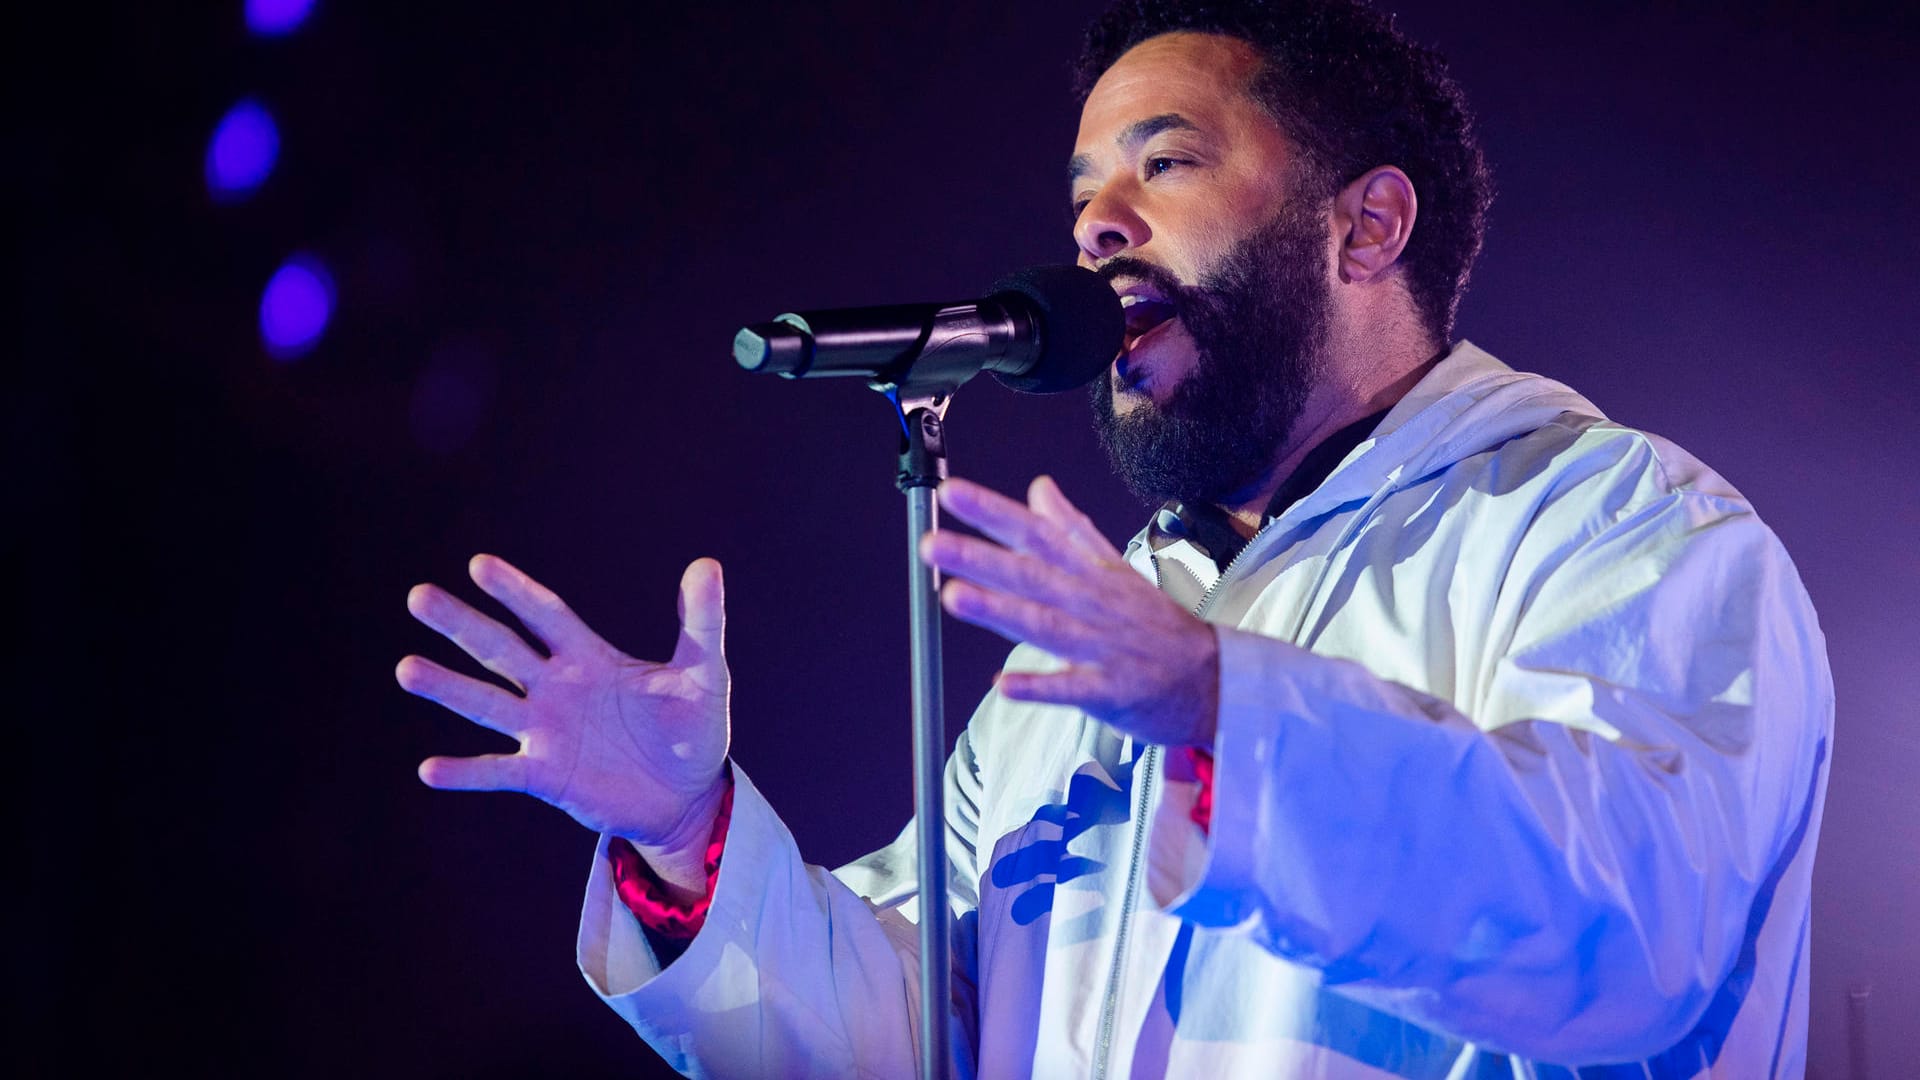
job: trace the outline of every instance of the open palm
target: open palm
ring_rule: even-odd
[[[512,630],[434,585],[417,585],[408,595],[408,611],[521,691],[516,694],[478,677],[461,674],[423,657],[407,656],[395,669],[400,686],[521,743],[516,753],[428,758],[418,769],[423,782],[440,789],[524,791],[558,807],[590,829],[625,837],[645,851],[693,848],[705,843],[728,745],[728,674],[723,651],[724,605],[720,564],[705,558],[688,566],[680,588],[680,636],[672,659],[662,664],[633,659],[602,640],[552,592],[500,558],[479,554],[468,565],[474,583],[509,609],[549,651],[544,657]]]

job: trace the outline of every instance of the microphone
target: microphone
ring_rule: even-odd
[[[948,394],[982,370],[991,371],[1002,384],[1025,393],[1054,393],[1084,385],[1105,370],[1123,345],[1125,324],[1119,297],[1098,274],[1073,265],[1040,266],[1011,274],[991,286],[985,299],[946,304],[923,303],[784,314],[771,321],[744,327],[734,337],[734,359],[748,372],[777,374],[792,379],[851,376],[917,393]]]

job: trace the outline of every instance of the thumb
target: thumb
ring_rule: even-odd
[[[681,628],[671,665],[725,678],[724,643],[724,588],[721,565],[712,558],[700,558],[690,564],[683,574],[679,589],[678,610]],[[709,690],[717,688],[717,683],[708,685]]]

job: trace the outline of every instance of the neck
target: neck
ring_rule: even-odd
[[[1274,466],[1257,482],[1218,505],[1241,535],[1251,537],[1264,523],[1266,511],[1278,489],[1297,471],[1305,458],[1331,435],[1364,418],[1391,408],[1415,386],[1448,351],[1444,349],[1420,363],[1363,373],[1361,378],[1345,380],[1329,378],[1316,387],[1301,415],[1301,425],[1279,451]]]

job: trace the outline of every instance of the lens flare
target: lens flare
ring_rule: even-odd
[[[245,18],[249,30],[257,36],[276,37],[288,35],[299,29],[311,12],[314,0],[245,0]]]
[[[295,360],[312,350],[326,330],[334,309],[335,289],[330,275],[318,260],[306,255],[294,255],[272,275],[263,292],[259,312],[259,325],[262,341],[270,356],[282,362]]]
[[[257,101],[246,99],[237,103],[222,117],[209,141],[204,164],[205,180],[210,193],[217,202],[237,202],[252,194],[270,176],[278,157],[280,142],[276,123],[267,109]]]

